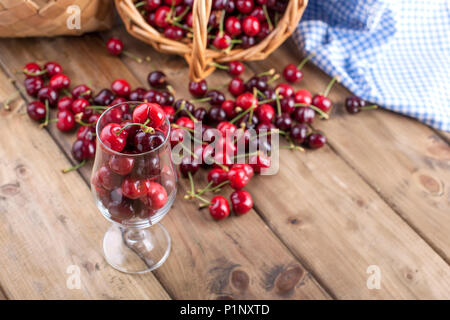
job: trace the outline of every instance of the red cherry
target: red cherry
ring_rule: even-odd
[[[231,123],[226,121],[223,121],[219,123],[216,128],[222,133],[225,138],[227,135],[231,135],[230,136],[236,132],[237,128],[234,124]]]
[[[121,183],[121,177],[113,172],[106,166],[102,166],[93,177],[92,181],[92,184],[98,188],[103,188],[107,190],[112,190],[115,188],[119,187]]]
[[[86,140],[93,141],[95,137],[95,127],[91,126],[82,126],[78,129],[77,134],[77,140]]]
[[[233,16],[229,17],[228,17],[225,22],[225,30],[232,36],[237,36],[241,34],[242,32],[242,28],[241,23],[239,19]]]
[[[63,111],[58,112],[57,116],[58,120],[56,125],[59,130],[64,131],[68,131],[72,130],[75,126],[75,121],[73,113],[67,110]]]
[[[296,90],[294,99],[296,103],[302,103],[308,105],[310,105],[312,102],[312,96],[310,92],[308,90],[304,89],[301,89],[297,91]]]
[[[308,134],[309,129],[307,125],[302,123],[301,124],[297,124],[292,127],[290,132],[290,136],[293,141],[299,144],[303,143],[305,140]]]
[[[236,7],[240,13],[248,14],[252,11],[254,7],[254,3],[253,0],[238,0],[234,3],[236,3]]]
[[[260,23],[256,17],[252,16],[248,16],[244,18],[243,23],[243,32],[249,36],[255,36],[259,33],[261,28]]]
[[[160,127],[164,122],[165,116],[163,109],[159,105],[155,103],[143,103],[135,108],[133,112],[133,121],[137,123],[145,123],[147,120],[151,120],[146,125],[151,127],[156,128]]]
[[[111,88],[114,93],[119,96],[124,97],[128,97],[129,94],[131,90],[130,84],[125,80],[123,79],[117,79],[112,82]]]
[[[170,106],[163,106],[162,108],[164,112],[168,118],[169,121],[172,122],[175,120],[175,111],[174,107]]]
[[[236,98],[236,106],[240,107],[244,110],[246,110],[253,106],[257,106],[258,105],[258,101],[257,100],[252,93],[247,92],[240,95]]]
[[[36,63],[32,62],[27,64],[26,64],[23,69],[23,71],[28,79],[29,76],[30,77],[40,77],[41,73],[41,67]]]
[[[307,140],[308,147],[312,149],[316,149],[320,148],[324,146],[326,142],[326,138],[323,134],[319,133],[313,133],[309,135],[306,140]]]
[[[47,111],[45,105],[40,101],[33,101],[27,105],[27,112],[30,118],[38,122],[39,122],[45,119]]]
[[[57,91],[51,87],[47,86],[43,86],[38,92],[37,96],[40,101],[44,102],[47,100],[50,106],[53,107],[55,106],[58,100],[58,95],[59,97],[58,91]]]
[[[231,44],[232,38],[226,33],[218,31],[213,41],[213,46],[220,50],[223,50],[228,48]]]
[[[237,61],[230,61],[228,65],[228,71],[231,75],[238,76],[242,74],[245,70],[245,68],[243,64],[241,62]]]
[[[246,174],[249,178],[250,180],[254,175],[254,171],[251,165],[250,165],[246,163],[243,163],[239,164],[234,164],[232,167],[232,169],[242,169],[244,170]]]
[[[162,1],[160,0],[147,0],[145,6],[144,5],[145,10],[149,11],[153,11],[160,6],[161,6]]]
[[[114,172],[120,175],[125,175],[129,174],[132,170],[134,166],[134,158],[115,155],[111,155],[109,162],[109,166],[113,172]]]
[[[81,161],[90,159],[94,157],[96,148],[96,145],[94,141],[84,140],[76,140],[72,146],[72,154],[74,158],[78,161]]]
[[[301,70],[295,65],[293,64],[289,64],[284,68],[283,73],[284,78],[289,82],[294,83],[299,81],[303,79],[303,74]]]
[[[256,114],[260,122],[264,122],[271,123],[273,120],[275,116],[275,112],[273,107],[271,105],[267,104],[262,104],[261,106],[260,104],[256,110]]]
[[[210,214],[214,219],[219,220],[223,219],[229,216],[230,208],[229,210],[229,205],[227,199],[222,196],[216,196],[212,198],[211,203],[208,207]]]
[[[212,186],[216,186],[222,183],[223,182],[228,180],[228,173],[224,170],[221,168],[214,168],[210,170],[207,177],[208,182],[212,182]]]
[[[164,29],[164,33],[165,37],[166,37],[173,40],[179,40],[183,38],[184,34],[184,33],[183,29],[177,26],[170,25]]]
[[[70,84],[70,80],[69,77],[64,74],[60,73],[60,74],[53,75],[49,81],[49,86],[56,90],[60,90],[63,89],[68,88]]]
[[[177,119],[176,124],[181,127],[190,129],[194,130],[195,125],[193,121],[193,120],[189,119],[191,118],[185,117],[181,117]]]
[[[145,196],[146,195],[148,190],[146,181],[132,178],[128,177],[123,180],[121,188],[122,188],[122,192],[124,196],[130,199],[137,199]]]
[[[87,86],[83,84],[82,84],[73,88],[72,92],[71,92],[73,100],[74,99],[81,97],[88,100],[92,98],[92,90]]]
[[[228,87],[229,92],[234,96],[238,96],[241,94],[245,91],[245,85],[243,80],[239,77],[236,77],[232,79],[229,84]]]
[[[228,177],[229,183],[232,188],[236,190],[240,190],[241,189],[247,185],[250,179],[247,175],[244,169],[238,168],[231,168],[228,172]]]
[[[57,107],[58,111],[62,111],[67,110],[72,111],[72,104],[73,100],[72,98],[68,96],[64,96],[58,100]]]
[[[106,45],[107,49],[111,55],[119,55],[122,51],[124,47],[123,43],[120,39],[113,37],[112,37],[107,41]]]
[[[119,135],[118,132],[122,129],[121,125],[116,123],[108,123],[102,130],[100,134],[100,138],[103,143],[109,148],[115,151],[120,152],[124,149],[127,139],[127,131],[125,130],[121,131]]]
[[[244,190],[237,190],[239,191],[235,191],[230,195],[230,199],[232,204],[232,208],[235,213],[239,215],[245,214],[253,208],[253,201],[251,196],[250,193]]]
[[[249,163],[252,167],[255,173],[260,173],[262,169],[265,169],[270,167],[271,163],[271,161],[269,157],[262,154],[263,153],[257,153],[259,154],[250,156],[249,161]]]
[[[163,208],[167,201],[167,193],[165,189],[161,184],[147,180],[146,182],[147,188],[147,196],[143,198],[145,198],[144,203],[152,209],[154,210],[158,210],[162,208]]]
[[[170,13],[170,7],[168,6],[162,6],[158,8],[155,13],[154,21],[157,26],[161,28],[165,28],[169,26],[171,24],[170,23],[167,18]]]
[[[312,100],[312,105],[313,105],[325,112],[327,112],[331,109],[332,105],[332,104],[331,100],[327,97],[320,95],[315,95]]]
[[[296,121],[300,123],[304,123],[308,124],[312,123],[315,117],[315,111],[312,109],[308,107],[295,107],[297,108],[293,111],[292,116]]]
[[[24,85],[28,94],[29,95],[34,97],[38,95],[39,90],[43,87],[44,83],[41,77],[29,77],[24,80]]]
[[[289,97],[293,95],[294,93],[293,87],[286,83],[282,83],[278,85],[277,84],[276,91],[278,90],[278,93],[283,97]]]
[[[83,98],[76,98],[72,103],[72,111],[74,114],[83,113],[86,109],[86,107],[90,105],[88,100],[87,100]]]
[[[47,73],[49,77],[59,74],[63,72],[61,65],[56,62],[48,62],[44,65],[44,69],[47,70]]]
[[[183,142],[185,137],[186,137],[186,133],[184,129],[176,128],[172,128],[170,134],[170,138],[171,146],[172,148],[178,144],[178,143]]]
[[[235,109],[235,105],[234,101],[230,100],[226,100],[222,103],[221,108],[225,111],[227,119],[231,119],[234,118],[237,114],[236,110]]]

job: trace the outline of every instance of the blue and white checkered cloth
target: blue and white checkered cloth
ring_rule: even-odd
[[[316,52],[312,62],[332,76],[339,75],[341,83],[358,96],[393,111],[413,117],[435,128],[450,132],[450,0],[310,0],[307,9],[294,35],[294,39],[302,51],[307,53]]]

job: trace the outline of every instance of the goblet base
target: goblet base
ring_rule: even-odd
[[[104,254],[107,261],[111,266],[120,271],[125,273],[136,274],[146,273],[154,270],[161,266],[169,256],[171,245],[171,239],[168,232],[160,223],[156,224],[149,228],[144,229],[128,228],[123,227],[115,223],[113,224],[106,233],[104,237],[103,244]]]

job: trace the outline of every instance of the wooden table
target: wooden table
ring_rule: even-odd
[[[97,90],[108,86],[115,78],[125,78],[134,86],[147,86],[146,77],[149,71],[160,68],[167,74],[179,97],[187,97],[187,66],[181,58],[157,53],[150,47],[126,35],[120,26],[108,33],[88,35],[78,38],[0,40],[0,101],[4,101],[18,89],[22,93],[11,105],[11,110],[0,109],[0,297],[7,299],[91,299],[428,299],[450,299],[450,159],[449,134],[434,130],[414,120],[385,111],[369,111],[352,117],[344,111],[343,102],[349,92],[337,84],[330,96],[336,104],[329,121],[316,121],[313,126],[326,132],[329,144],[320,150],[304,153],[281,149],[281,169],[276,176],[256,177],[247,188],[254,197],[255,209],[244,216],[214,223],[206,210],[198,211],[196,203],[182,200],[188,183],[181,181],[177,201],[163,222],[173,239],[172,253],[164,265],[153,273],[136,276],[123,274],[108,266],[102,255],[102,238],[109,225],[94,205],[89,189],[90,165],[77,172],[62,174],[61,169],[75,164],[69,152],[75,135],[58,132],[54,125],[42,130],[26,116],[25,103],[31,99],[23,92],[23,75],[14,72],[30,61],[59,61],[74,84],[87,83]],[[279,71],[288,62],[298,62],[299,58],[292,44],[288,42],[266,61],[249,63],[244,78],[275,66]],[[151,63],[139,64],[128,58],[111,57],[105,50],[104,40],[111,35],[121,36],[130,51],[153,58]],[[324,89],[330,78],[312,65],[306,65],[304,79],[299,86],[317,92]],[[81,289],[72,289],[66,285],[74,265],[80,268]],[[228,77],[223,71],[217,71],[208,80],[210,86],[220,86]],[[379,290],[367,285],[374,267],[382,277]],[[205,183],[205,171],[195,177],[200,186]]]

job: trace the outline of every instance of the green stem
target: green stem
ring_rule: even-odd
[[[83,160],[83,161],[76,165],[70,168],[64,169],[61,171],[64,173],[68,173],[68,172],[76,170],[82,167],[86,162],[86,160]]]
[[[186,14],[190,11],[191,7],[190,6],[186,6],[185,10],[178,16],[175,16],[173,20],[178,22],[182,20]]]
[[[253,106],[244,111],[239,114],[233,118],[233,119],[229,122],[233,124],[244,116],[256,107]]]
[[[203,97],[205,98],[194,99],[189,101],[190,103],[194,103],[207,102],[211,100],[211,97]]]
[[[326,88],[326,89],[323,95],[326,97],[327,97],[333,85],[338,79],[337,75],[336,77],[335,75],[331,80]]]
[[[197,191],[197,195],[201,195],[206,192],[210,190],[208,189],[212,186],[213,182],[214,181],[210,181],[206,186],[205,188],[198,190]]]
[[[146,1],[141,1],[135,4],[136,9],[137,8],[138,8],[146,4]]]
[[[270,84],[278,79],[280,76],[279,74],[275,74],[272,78],[267,81],[267,84]]]
[[[369,105],[371,106],[366,106],[360,107],[360,110],[370,110],[377,109],[378,107],[378,105]]]
[[[275,70],[276,69],[272,68],[270,70],[257,74],[258,77],[267,76],[265,75],[272,76],[275,74]]]
[[[191,193],[194,194],[195,194],[195,190],[193,178],[191,172],[188,172],[188,176],[190,184],[191,189]]]
[[[139,57],[132,53],[128,51],[125,50],[121,52],[123,53],[123,54],[128,57],[133,59],[139,63],[143,63],[142,58]]]
[[[215,62],[212,62],[211,65],[214,66],[219,69],[224,70],[228,70],[229,68],[229,66],[220,64]]]
[[[49,107],[49,103],[47,98],[45,101],[45,107],[46,113],[45,120],[43,124],[41,124],[41,127],[44,127],[48,125],[49,121],[50,112]]]
[[[281,113],[281,105],[280,101],[279,94],[278,90],[275,91],[276,95],[276,101],[277,109],[277,113],[280,117]]]
[[[23,73],[27,75],[28,76],[40,76],[45,74],[49,71],[47,70],[42,70],[38,72],[34,73],[29,72],[25,70],[23,70]]]
[[[267,7],[265,4],[261,7],[263,7],[264,14],[269,27],[269,30],[273,31],[273,26],[272,22],[268,13]]]
[[[303,67],[311,58],[315,56],[315,52],[311,53],[301,61],[299,65],[297,67],[299,70],[303,68]]]
[[[296,107],[308,107],[312,109],[318,113],[322,118],[329,119],[329,115],[319,108],[313,105],[310,105],[301,103],[297,103],[293,105]]]

